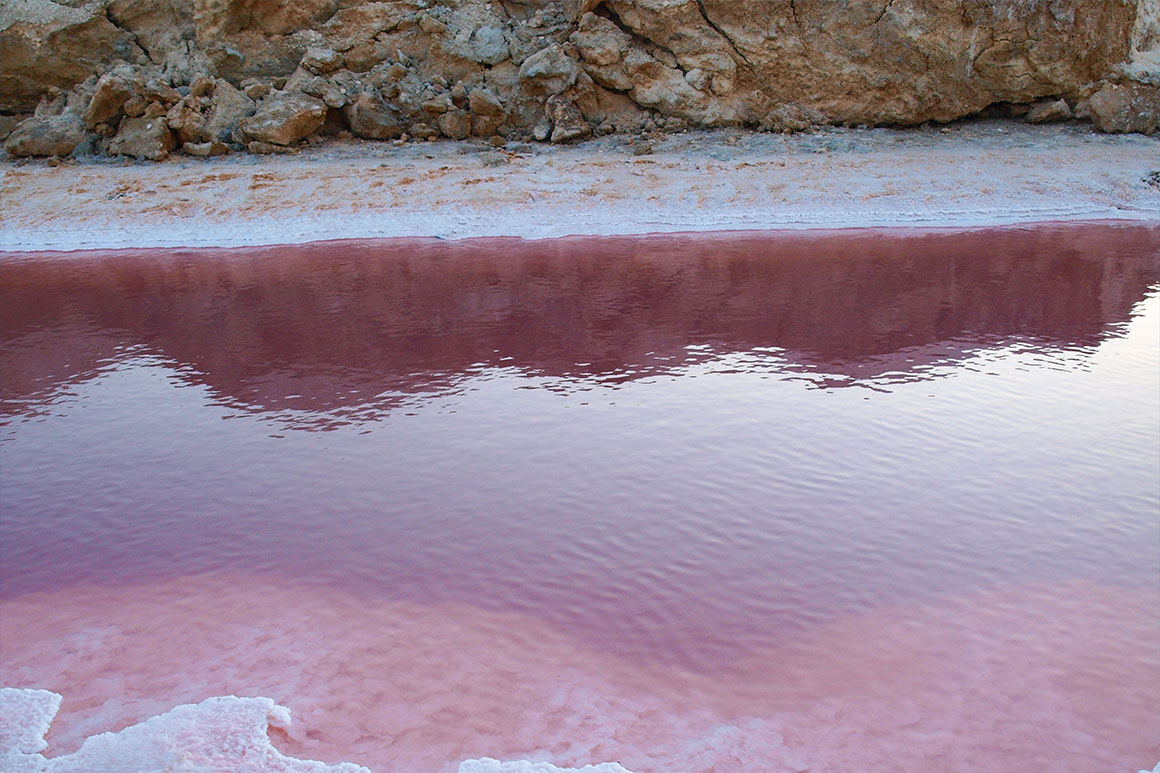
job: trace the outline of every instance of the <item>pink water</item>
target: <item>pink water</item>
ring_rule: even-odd
[[[1087,225],[962,232],[878,232],[521,242],[338,244],[242,251],[11,256],[0,259],[0,682],[63,693],[48,753],[68,753],[85,737],[217,694],[266,695],[293,709],[297,729],[275,742],[294,756],[360,762],[377,771],[451,771],[465,757],[536,758],[571,765],[617,759],[633,771],[1140,770],[1160,757],[1160,227]]]

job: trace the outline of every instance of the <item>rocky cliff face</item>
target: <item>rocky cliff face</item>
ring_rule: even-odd
[[[797,130],[820,124],[875,125],[946,121],[986,111],[1038,120],[1089,118],[1102,130],[1155,132],[1160,115],[1160,0],[522,0],[296,0],[7,0],[0,8],[0,124],[36,110],[7,140],[9,154],[48,155],[90,150],[161,159],[175,147],[205,155],[241,148],[273,153],[322,135],[344,132],[376,139],[526,135],[562,142],[594,133],[740,124],[766,130]]]

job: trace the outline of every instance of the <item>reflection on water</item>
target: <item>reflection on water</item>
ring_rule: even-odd
[[[747,355],[743,367],[801,379],[806,385],[886,387],[944,373],[980,352],[1012,343],[1040,357],[1094,346],[1124,323],[1156,275],[1157,238],[1154,228],[1104,228],[907,235],[864,232],[819,235],[621,238],[545,243],[498,240],[470,243],[417,242],[402,248],[353,243],[256,250],[23,260],[1,265],[5,413],[29,411],[60,389],[143,352],[160,356],[187,384],[205,384],[223,405],[275,415],[294,425],[325,427],[379,420],[416,397],[436,398],[491,370],[545,378],[536,384],[569,391],[680,372],[691,365],[735,354]]]
[[[220,252],[65,255],[0,259],[0,420],[2,597],[33,619],[38,592],[174,583],[191,576],[285,580],[362,599],[371,618],[394,621],[398,605],[458,605],[555,627],[586,647],[632,664],[667,664],[701,674],[725,674],[770,649],[849,627],[857,615],[1014,587],[1077,583],[1150,594],[1157,568],[1160,229],[1139,226],[1064,226],[960,233],[844,233],[480,243],[340,244]],[[1124,644],[1132,637],[1113,627],[1096,635]],[[1151,694],[1133,694],[1132,706],[1153,706]]]

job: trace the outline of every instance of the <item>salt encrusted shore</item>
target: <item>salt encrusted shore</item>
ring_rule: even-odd
[[[516,236],[526,238],[714,231],[891,226],[962,227],[1076,220],[1160,221],[1160,137],[1103,135],[1077,125],[1033,126],[1007,121],[981,121],[914,129],[829,129],[807,134],[781,135],[727,130],[632,138],[613,136],[568,146],[510,143],[500,148],[483,141],[389,144],[347,140],[290,156],[177,159],[158,164],[91,161],[50,166],[47,162],[3,162],[0,196],[0,250],[10,253],[139,247],[218,247],[298,243],[347,238]]]

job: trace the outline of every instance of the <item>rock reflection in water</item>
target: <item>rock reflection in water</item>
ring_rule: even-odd
[[[413,395],[436,394],[491,366],[550,377],[559,389],[588,382],[615,383],[679,370],[690,363],[738,351],[766,355],[777,372],[812,374],[820,386],[867,385],[924,377],[934,365],[952,363],[1010,341],[1030,342],[1036,349],[1091,347],[1116,330],[1156,277],[1160,235],[1149,227],[1104,227],[905,234],[869,231],[826,234],[616,238],[530,242],[497,239],[472,242],[340,243],[258,249],[23,259],[0,264],[4,404],[11,412],[130,353],[154,352],[179,367],[183,381],[207,384],[224,402],[252,411],[295,411],[285,418],[296,424],[327,426],[341,420],[373,421]]]

